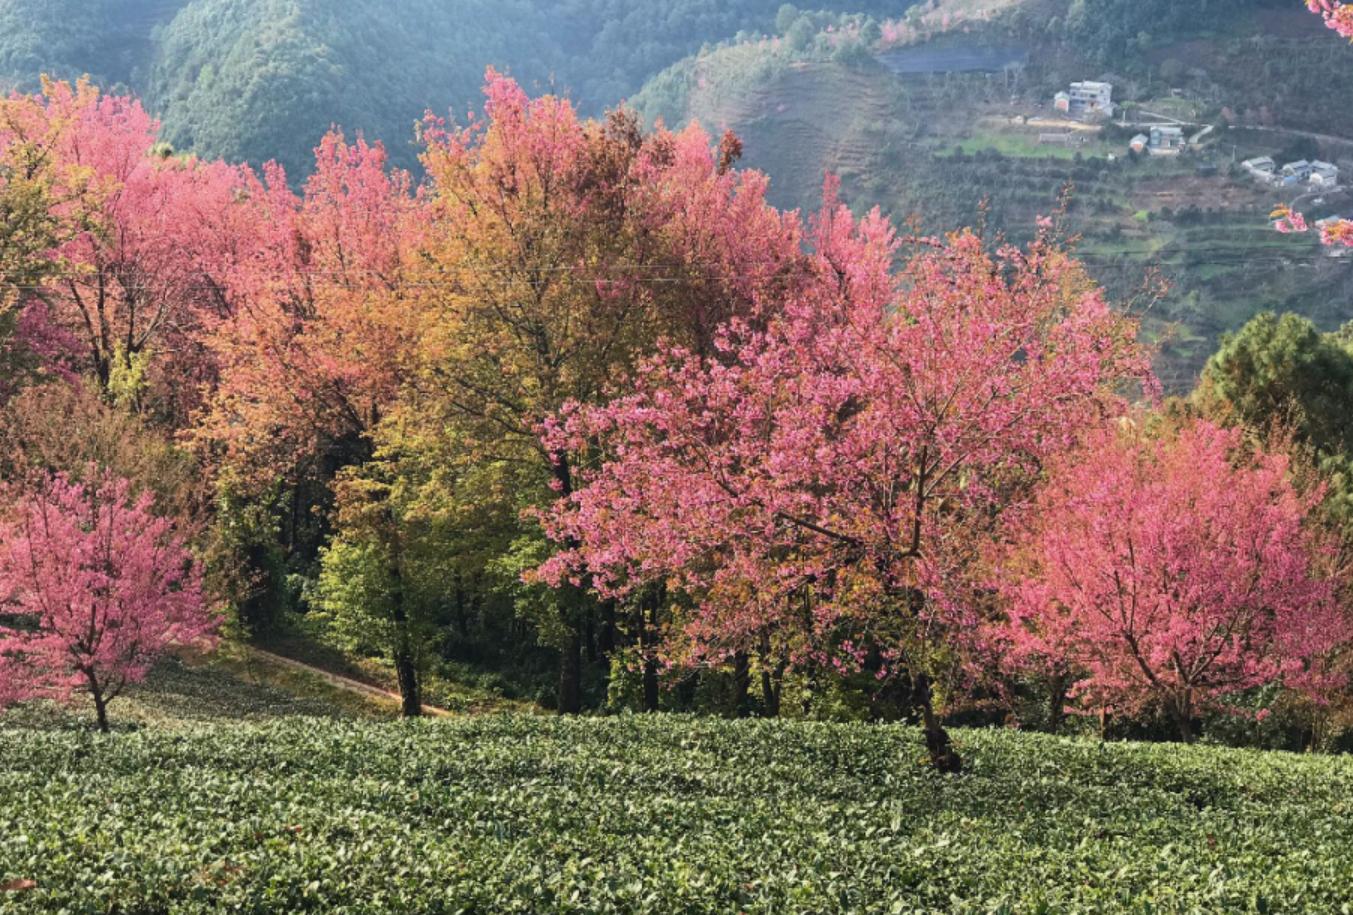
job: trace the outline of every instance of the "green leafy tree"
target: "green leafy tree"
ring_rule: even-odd
[[[1297,447],[1303,450],[1331,489],[1325,505],[1333,518],[1353,537],[1353,427],[1348,418],[1353,415],[1353,330],[1346,328],[1338,334],[1322,334],[1308,319],[1294,314],[1262,313],[1226,340],[1207,364],[1194,399],[1204,412],[1222,421],[1243,426],[1262,435],[1277,433],[1289,435]]]
[[[422,714],[422,680],[444,632],[443,596],[450,590],[448,577],[438,559],[445,555],[435,527],[425,523],[386,462],[375,462],[342,474],[337,484],[337,534],[322,554],[317,592],[319,612],[337,641],[349,650],[380,653],[393,664],[398,681],[404,717],[416,717]]]

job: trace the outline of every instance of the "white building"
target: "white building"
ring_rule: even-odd
[[[1146,134],[1138,134],[1131,139],[1129,146],[1132,151],[1138,154],[1146,152],[1149,147],[1150,139]]]
[[[1150,129],[1149,150],[1152,155],[1179,155],[1188,144],[1182,128],[1174,126],[1157,126]]]
[[[1113,85],[1107,82],[1083,81],[1070,84],[1069,91],[1060,92],[1055,96],[1054,103],[1056,109],[1076,118],[1087,118],[1093,116],[1111,117],[1115,109],[1112,99]]]
[[[1254,177],[1267,181],[1272,179],[1276,171],[1276,163],[1271,157],[1259,157],[1247,160],[1242,163],[1242,168]]]
[[[1310,171],[1308,179],[1310,184],[1317,187],[1332,188],[1338,185],[1339,173],[1339,168],[1332,163],[1316,160],[1310,163]]]
[[[1312,164],[1305,159],[1285,164],[1282,168],[1280,175],[1280,183],[1285,186],[1290,186],[1306,182],[1310,179],[1312,172]]]

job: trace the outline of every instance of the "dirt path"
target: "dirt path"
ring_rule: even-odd
[[[401,700],[400,694],[347,677],[271,652],[252,646],[248,649],[254,655],[285,667],[310,674],[319,678],[335,688],[375,698],[387,699],[399,704]],[[433,706],[422,705],[423,714],[434,717],[453,717],[453,712]]]

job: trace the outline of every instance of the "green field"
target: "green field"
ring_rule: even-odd
[[[1161,745],[1106,744],[998,731],[958,732],[970,771],[953,779],[926,769],[919,734],[907,727],[629,717],[583,720],[489,716],[410,723],[296,717],[148,727],[100,737],[79,729],[0,730],[0,886],[29,887],[0,893],[2,912],[806,912],[1348,912],[1353,876],[1353,760]]]

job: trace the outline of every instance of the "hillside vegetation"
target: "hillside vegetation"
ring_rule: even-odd
[[[295,174],[309,170],[311,149],[333,123],[387,142],[399,163],[412,166],[414,124],[428,110],[461,114],[477,104],[486,66],[507,70],[531,88],[567,90],[586,109],[595,113],[637,91],[650,76],[707,43],[774,29],[781,0],[742,0],[733,4],[703,0],[624,2],[617,0],[462,0],[453,4],[436,0],[185,0],[0,0],[0,83],[31,89],[43,72],[69,78],[87,73],[104,85],[126,85],[143,97],[164,121],[167,140],[201,155],[259,162],[276,157]],[[819,0],[814,6],[853,12],[900,16],[913,0]]]
[[[87,74],[106,87],[143,86],[157,28],[170,20],[190,0],[0,0],[0,86],[27,90],[36,88],[43,74],[70,80]]]
[[[1324,37],[1320,24],[1297,6],[1258,0],[1224,4],[1126,3],[1115,0],[1079,0],[1000,7],[949,1],[914,17],[892,61],[841,55],[824,35],[797,50],[785,42],[755,41],[714,48],[681,61],[652,80],[633,102],[648,119],[736,130],[744,139],[748,163],[772,175],[772,198],[781,206],[813,208],[826,172],[841,175],[853,208],[880,205],[889,216],[937,233],[981,221],[990,232],[1028,240],[1039,216],[1067,208],[1060,230],[1080,239],[1080,258],[1120,301],[1137,303],[1163,350],[1159,370],[1172,389],[1186,389],[1221,338],[1263,309],[1296,311],[1331,329],[1353,317],[1347,264],[1326,256],[1312,238],[1277,236],[1267,222],[1279,195],[1244,176],[1234,164],[1250,156],[1342,158],[1353,154],[1347,101],[1353,94],[1353,49]],[[1073,127],[1050,110],[1052,95],[1073,79],[1109,78],[1134,119],[1145,110],[1199,124],[1219,124],[1199,154],[1170,160],[1129,157],[1126,143],[1138,128],[1113,125],[1101,132]],[[1028,64],[998,72],[962,72],[965,60],[1021,55]],[[1156,273],[1169,285],[1163,301],[1152,303]],[[1349,203],[1332,196],[1321,216]],[[1045,136],[1067,136],[1067,144],[1039,142]],[[1199,177],[1203,164],[1214,166],[1217,174]],[[899,75],[890,69],[932,69]]]

